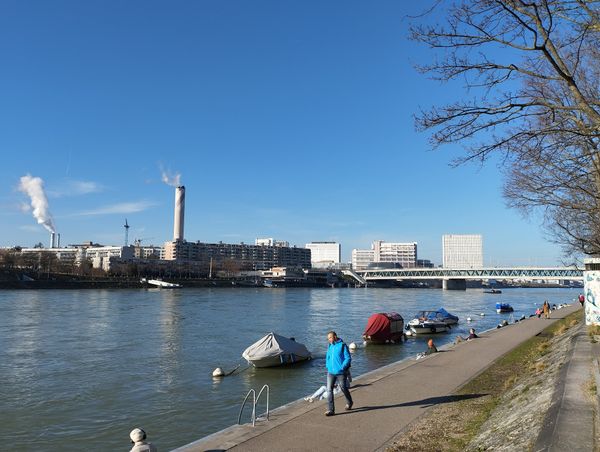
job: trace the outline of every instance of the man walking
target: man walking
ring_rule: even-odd
[[[327,380],[327,389],[328,411],[324,414],[327,416],[333,416],[335,413],[333,389],[339,378],[340,388],[346,399],[347,403],[345,409],[348,410],[352,409],[353,401],[349,389],[348,376],[351,363],[351,356],[347,345],[342,340],[338,338],[336,332],[330,331],[328,334],[328,341],[329,343],[326,356]]]

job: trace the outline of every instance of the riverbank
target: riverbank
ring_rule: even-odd
[[[312,450],[331,449],[360,450],[379,450],[393,445],[393,440],[400,436],[432,408],[454,404],[461,401],[485,399],[488,394],[476,387],[470,389],[465,384],[481,373],[499,358],[543,331],[552,324],[574,312],[582,313],[580,307],[575,305],[553,312],[550,320],[533,318],[482,334],[480,339],[445,348],[439,353],[418,361],[409,360],[393,364],[355,379],[353,393],[356,408],[349,412],[339,412],[333,418],[325,418],[323,414],[325,407],[323,403],[309,404],[300,400],[273,411],[268,422],[259,422],[255,428],[249,425],[234,426],[176,450],[185,452],[213,449],[258,450]],[[462,450],[446,448],[447,440],[435,446],[420,450]],[[453,432],[442,424],[434,424],[434,430],[438,436],[443,431]],[[340,398],[336,404],[344,403]],[[459,392],[463,386],[465,391]]]
[[[565,379],[561,372],[572,358],[573,344],[581,334],[586,341],[581,309],[578,310],[525,342],[504,356],[454,394],[455,402],[434,407],[399,434],[388,448],[388,452],[442,450],[447,451],[514,450],[533,450],[544,427],[556,390]],[[583,391],[595,392],[595,384],[589,378]],[[483,394],[483,397],[462,399],[465,394]],[[580,423],[586,422],[583,413],[578,413],[577,418]],[[544,434],[547,438],[552,436],[552,432]],[[578,449],[576,442],[572,448]],[[579,450],[591,450],[586,447]]]

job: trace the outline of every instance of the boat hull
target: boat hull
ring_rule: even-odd
[[[413,334],[417,335],[432,334],[436,334],[446,332],[450,329],[445,323],[421,323],[417,325],[410,325],[410,329]]]
[[[289,365],[309,360],[309,357],[302,357],[295,355],[284,354],[286,355],[281,355],[263,358],[256,360],[246,358],[250,364],[258,368],[275,367]]]

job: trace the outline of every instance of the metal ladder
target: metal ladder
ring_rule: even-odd
[[[245,405],[248,399],[251,394],[253,395],[252,408],[252,425],[254,428],[256,420],[269,420],[269,406],[270,388],[266,383],[261,389],[256,397],[256,392],[254,389],[250,389],[245,397],[239,412],[238,419],[238,425],[240,424],[242,413]],[[256,417],[256,407],[259,400],[266,388],[266,412],[261,416]]]

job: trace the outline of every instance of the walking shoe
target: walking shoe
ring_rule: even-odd
[[[325,414],[325,416],[333,416],[335,413],[332,411],[326,411]]]
[[[345,410],[347,410],[347,411],[352,409],[353,405],[353,403],[354,402],[350,403],[345,406]]]

